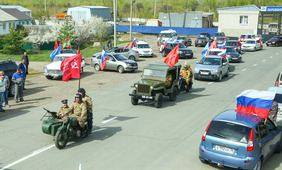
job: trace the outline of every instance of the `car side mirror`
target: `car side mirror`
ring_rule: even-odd
[[[198,62],[200,61],[196,61],[196,64],[200,63]]]

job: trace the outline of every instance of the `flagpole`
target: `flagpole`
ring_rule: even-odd
[[[81,72],[79,80],[78,89],[80,89],[80,85],[81,75],[82,74]],[[78,46],[78,50],[79,50],[80,50],[80,46]],[[82,54],[81,56],[81,61],[82,59]],[[81,51],[79,51],[77,51],[79,52]],[[81,54],[82,53],[80,53],[80,54]]]

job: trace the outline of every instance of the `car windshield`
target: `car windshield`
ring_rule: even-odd
[[[221,36],[223,34],[221,33],[215,33],[214,36]]]
[[[202,35],[206,36],[208,34],[206,33],[200,33],[200,35]]]
[[[272,28],[278,28],[278,24],[269,24],[269,26],[267,27]]]
[[[246,44],[255,44],[255,41],[251,40],[249,41],[245,41]]]
[[[226,48],[226,52],[235,52],[235,49],[233,48]]]
[[[226,42],[226,46],[238,46],[238,42]]]
[[[166,71],[160,70],[145,69],[144,70],[143,75],[146,76],[160,77],[164,78],[166,75]]]
[[[177,40],[185,40],[185,37],[178,37]]]
[[[172,38],[171,33],[161,33],[160,32],[159,37],[167,38],[171,38],[171,36]]]
[[[62,61],[70,56],[55,56],[54,60],[52,61]]]
[[[127,60],[127,58],[122,55],[114,55],[114,56],[118,61]]]
[[[222,53],[222,51],[209,51],[209,55],[219,55],[217,54]]]
[[[186,48],[186,46],[184,44],[180,43],[179,44],[179,48]],[[178,44],[178,43],[174,43],[173,45],[172,43],[172,48],[176,47]]]
[[[78,54],[73,50],[63,50],[62,54],[63,53],[64,53],[67,54],[65,53],[70,54]]]
[[[221,59],[219,58],[202,58],[199,63],[199,64],[208,65],[220,65],[221,61]]]
[[[278,37],[274,37],[270,39],[273,41],[277,41],[278,39]]]
[[[199,37],[196,39],[201,40],[206,40],[206,37]]]
[[[138,48],[150,48],[149,44],[138,44]]]
[[[222,41],[226,38],[222,37],[219,37],[218,36],[217,41]]]
[[[248,143],[249,136],[251,129],[251,128],[233,123],[229,122],[217,121],[212,121],[207,133],[207,136],[211,136],[224,139],[225,140],[226,140],[243,143],[246,144]]]

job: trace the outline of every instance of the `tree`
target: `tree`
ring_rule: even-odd
[[[61,27],[59,35],[59,40],[61,41],[65,40],[69,38],[71,39],[71,41],[76,39],[74,26],[67,21],[66,21],[64,25]]]
[[[19,54],[23,53],[24,49],[22,47],[26,44],[25,40],[24,42],[25,30],[15,30],[14,27],[14,23],[11,28],[9,30],[10,33],[4,36],[2,41],[6,43],[3,45],[3,49],[1,51],[6,54]]]

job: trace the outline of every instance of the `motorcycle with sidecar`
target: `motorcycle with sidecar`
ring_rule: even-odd
[[[81,129],[79,126],[78,122],[77,117],[73,117],[65,116],[61,118],[57,118],[56,112],[52,112],[44,108],[46,111],[45,115],[40,119],[43,120],[42,127],[42,131],[47,134],[49,134],[55,137],[55,144],[58,149],[63,149],[66,145],[69,139],[86,137],[88,136],[88,132],[90,129],[88,123],[88,121],[85,122],[85,135],[82,135]],[[43,119],[43,118],[48,118],[44,120]]]

